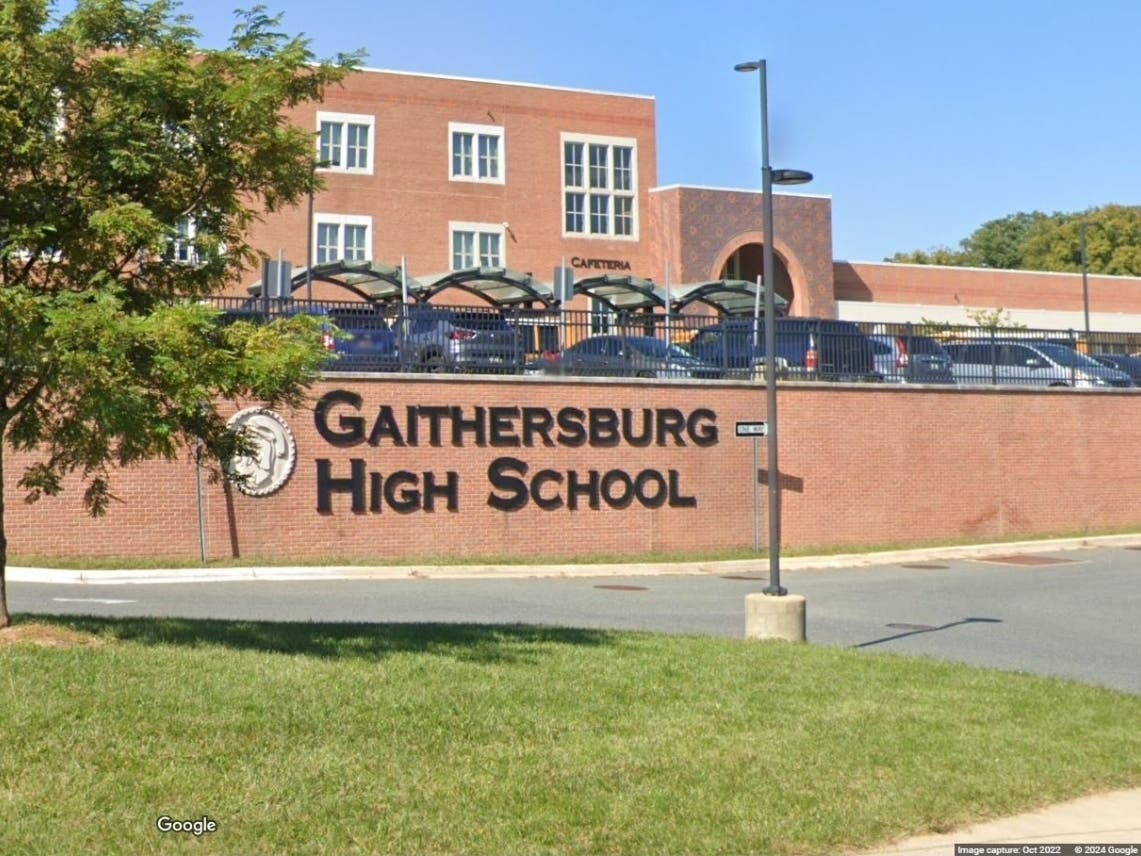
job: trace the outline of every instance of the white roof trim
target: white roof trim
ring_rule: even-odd
[[[938,265],[877,261],[862,261],[835,259],[836,263],[868,265],[897,268],[910,268],[920,270],[929,270],[933,269],[963,271],[961,270],[990,273],[1013,273],[1046,277],[1065,277],[1071,279],[1080,276],[1080,271],[1046,271],[946,265]],[[1137,283],[1141,278],[1132,276],[1104,274],[1088,272],[1088,278],[1113,279]]]
[[[614,92],[513,81],[508,81],[461,76],[403,71],[388,69],[361,67],[354,70],[362,72],[419,77],[468,82],[529,88],[628,98],[655,101],[657,96]]]
[[[757,188],[734,188],[693,185],[673,184],[650,188],[648,192],[652,193],[676,189],[683,189],[740,193],[762,195],[762,191]],[[783,191],[778,190],[774,187],[773,196],[792,196],[832,200],[831,194],[818,194]]]

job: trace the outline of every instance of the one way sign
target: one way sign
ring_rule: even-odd
[[[736,436],[741,437],[768,437],[768,424],[764,421],[739,421],[735,423]]]

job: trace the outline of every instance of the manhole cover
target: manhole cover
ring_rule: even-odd
[[[644,591],[648,590],[648,587],[635,585],[613,584],[603,584],[601,585],[596,585],[594,588],[611,591]]]
[[[931,625],[903,623],[889,623],[885,626],[891,629],[921,631],[935,630],[935,627]]]
[[[1054,558],[1046,556],[1023,554],[1016,554],[1012,555],[981,557],[981,561],[996,563],[1030,566],[1036,566],[1071,563],[1075,560],[1060,558]]]
[[[901,565],[902,567],[912,569],[948,569],[949,565],[929,562],[920,562],[916,563],[906,563]]]

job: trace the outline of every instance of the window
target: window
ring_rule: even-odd
[[[369,174],[373,174],[373,141],[375,126],[375,117],[368,115],[318,112],[317,116],[318,128],[318,149],[317,156],[319,168],[336,171]]]
[[[461,270],[478,267],[504,267],[503,254],[503,237],[505,229],[501,224],[487,224],[451,222],[449,226],[451,251],[451,270]]]
[[[337,261],[372,260],[372,243],[371,236],[372,224],[371,217],[365,216],[322,214],[316,214],[314,218],[315,226],[315,264]]]
[[[588,237],[613,237],[638,239],[637,209],[637,178],[635,164],[636,141],[632,139],[569,135],[562,134],[563,158],[564,234]]]
[[[198,260],[198,254],[195,239],[197,235],[197,225],[195,219],[188,217],[182,217],[175,223],[175,234],[171,241],[171,258],[174,262],[182,264],[196,264]]]
[[[450,153],[450,179],[454,181],[464,181],[502,184],[505,180],[504,132],[502,126],[463,124],[449,122]]]

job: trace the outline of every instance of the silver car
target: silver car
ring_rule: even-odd
[[[967,384],[1006,384],[1040,386],[1069,386],[1084,388],[1133,387],[1134,383],[1127,374],[1105,366],[1067,346],[1041,340],[1009,340],[988,339],[975,342],[952,343],[944,346],[953,361],[952,370],[957,382]]]
[[[510,373],[520,370],[522,365],[521,343],[517,332],[498,311],[465,308],[417,306],[409,309],[403,347],[411,368],[430,371],[466,371]]]
[[[902,335],[872,335],[867,338],[871,341],[876,371],[883,375],[884,382],[934,384],[955,384],[951,357],[937,340],[929,336],[900,334]]]
[[[718,378],[724,375],[720,369],[696,357],[681,347],[650,336],[596,335],[582,340],[545,362],[547,373],[581,375],[662,378]]]

